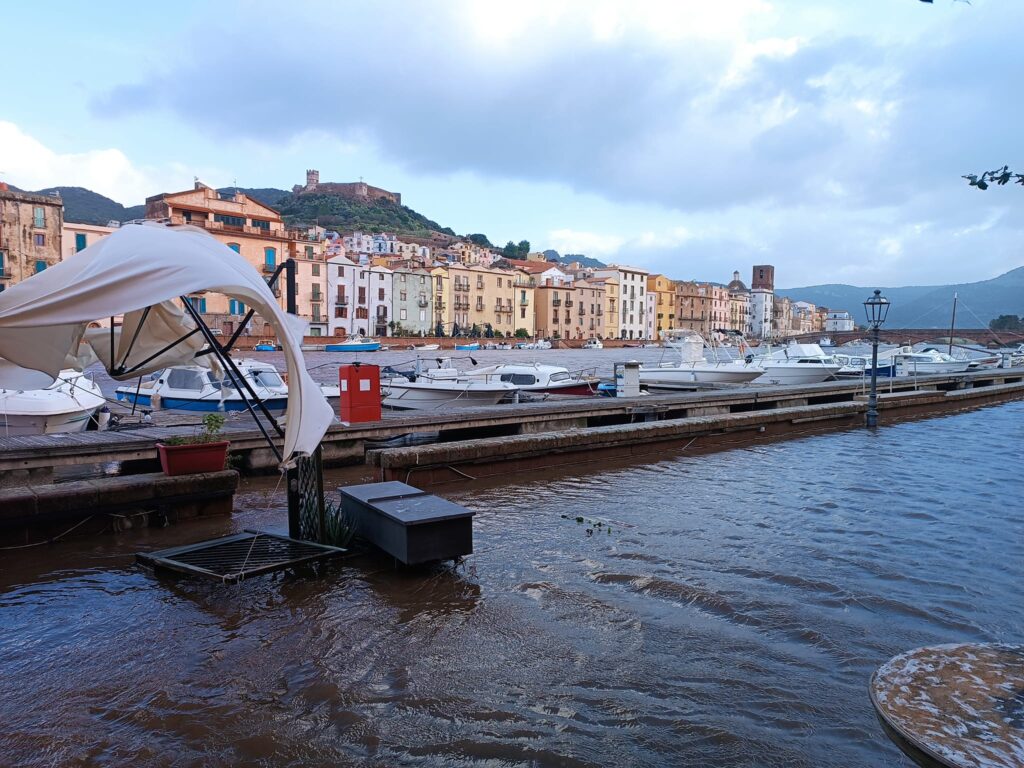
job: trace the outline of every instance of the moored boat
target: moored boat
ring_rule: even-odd
[[[603,349],[604,346],[601,340],[596,338],[592,338],[587,340],[582,347],[584,349]]]
[[[522,391],[537,394],[558,394],[587,396],[595,394],[601,380],[591,371],[570,371],[564,367],[534,363],[503,363],[456,373],[461,377],[510,383]],[[443,365],[439,368],[426,371],[424,375],[443,378],[448,371],[454,370]]]
[[[238,393],[226,373],[216,373],[211,369],[193,365],[170,367],[154,374],[144,382],[116,387],[115,394],[118,400],[145,408],[207,412],[247,410],[246,400],[255,406],[255,401],[246,393],[245,397]],[[256,396],[271,413],[280,414],[287,409],[288,388],[281,376],[273,365],[260,361],[243,359],[235,362],[244,378],[252,388]]]
[[[480,342],[470,342],[472,343],[456,344],[455,346],[455,350],[464,351],[478,351],[480,348]]]
[[[61,370],[57,380],[47,387],[39,389],[0,389],[0,436],[10,436],[80,432],[86,430],[90,417],[106,402],[98,385],[77,370]]]
[[[387,408],[429,410],[474,405],[494,405],[516,392],[518,388],[509,383],[473,379],[468,377],[450,378],[433,378],[428,376],[411,374],[400,375],[396,373],[381,381],[382,404]]]
[[[831,380],[842,367],[833,356],[826,355],[818,344],[799,344],[793,343],[779,350],[751,359],[754,364],[764,369],[764,373],[753,383],[782,385],[816,383]]]
[[[679,361],[640,366],[639,375],[641,384],[658,387],[684,386],[698,384],[740,384],[754,381],[764,373],[763,369],[744,360],[718,360],[716,350],[712,349],[717,359],[710,361],[704,358],[704,348],[708,346],[702,335],[689,331],[668,331],[663,334],[666,347],[677,350],[680,357]]]
[[[361,336],[351,336],[343,342],[325,344],[325,351],[333,352],[377,351],[381,349],[381,343],[373,339]]]
[[[971,360],[967,358],[959,359],[933,348],[926,348],[916,352],[910,347],[902,347],[894,353],[898,375],[909,376],[945,373],[966,372],[971,366]]]

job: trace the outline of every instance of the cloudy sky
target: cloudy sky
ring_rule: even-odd
[[[46,7],[45,34],[39,34],[40,9],[28,3],[11,4],[3,14],[6,63],[17,64],[18,76],[4,78],[5,97],[0,103],[0,179],[29,190],[57,184],[86,186],[125,204],[190,186],[195,175],[208,184],[290,188],[315,167],[326,182],[358,179],[402,193],[406,204],[461,233],[485,232],[495,243],[527,238],[535,246],[633,264],[674,277],[724,281],[755,263],[774,263],[781,287],[830,282],[894,285],[978,280],[1024,264],[1024,189],[969,189],[959,176],[1020,160],[1023,3],[1019,0],[937,0],[931,5],[914,0],[580,0],[431,0],[207,3],[181,0],[165,8],[118,1],[101,5],[65,1]]]

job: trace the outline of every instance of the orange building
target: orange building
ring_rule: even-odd
[[[285,258],[297,259],[297,286],[298,314],[311,324],[310,334],[326,335],[326,319],[321,300],[326,291],[326,273],[324,267],[314,268],[325,260],[321,245],[310,233],[286,229],[285,224],[276,210],[240,192],[220,192],[197,181],[193,189],[174,193],[163,193],[146,199],[145,218],[166,221],[172,225],[188,225],[201,227],[241,255],[256,269],[269,276]],[[191,297],[193,305],[206,315],[207,322],[213,327],[220,327],[225,334],[234,332],[246,313],[246,305],[218,294],[208,293]],[[283,276],[279,279],[278,292],[282,307],[286,306]],[[256,317],[249,332],[262,333],[262,319]]]

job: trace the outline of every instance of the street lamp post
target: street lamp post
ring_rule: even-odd
[[[877,399],[877,371],[880,328],[885,321],[890,304],[889,300],[882,296],[880,290],[876,289],[871,297],[863,303],[869,324],[872,330],[872,356],[871,379],[866,425],[869,428],[875,428],[878,422]]]

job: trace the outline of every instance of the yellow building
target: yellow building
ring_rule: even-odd
[[[608,339],[618,338],[619,327],[618,320],[618,312],[620,311],[619,296],[620,287],[617,279],[610,277],[598,278],[594,277],[587,279],[587,283],[597,286],[604,286],[604,308],[599,307],[595,316],[597,320],[596,325],[602,329],[598,336],[599,338]]]
[[[573,283],[575,308],[573,312],[575,331],[572,337],[578,339],[588,339],[597,338],[604,334],[604,312],[606,285],[599,281],[578,280]]]
[[[437,267],[431,270],[431,278],[433,286],[432,292],[434,315],[434,332],[435,334],[439,325],[447,336],[450,332],[454,319],[455,303],[453,282],[446,267]]]
[[[647,294],[653,297],[654,313],[652,320],[652,338],[656,340],[663,338],[663,332],[674,327],[675,311],[675,282],[662,275],[647,275]]]

